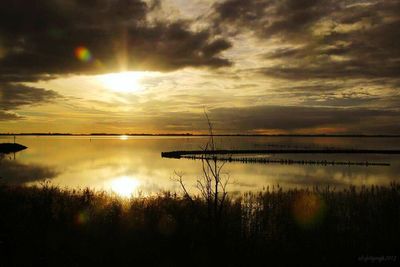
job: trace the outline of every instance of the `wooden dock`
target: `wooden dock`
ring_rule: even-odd
[[[181,158],[182,156],[193,155],[219,155],[256,154],[258,155],[263,154],[268,154],[272,155],[277,154],[389,154],[393,155],[400,154],[400,150],[392,150],[370,149],[269,149],[265,150],[206,150],[208,151],[197,150],[179,151],[161,152],[161,156],[167,158]]]
[[[384,150],[362,149],[281,149],[269,149],[267,150],[225,150],[205,151],[199,150],[162,152],[160,156],[167,158],[201,160],[214,160],[228,162],[239,162],[249,164],[281,164],[288,165],[292,164],[309,165],[336,165],[359,166],[390,166],[390,163],[384,162],[355,161],[317,160],[308,160],[302,159],[298,160],[294,159],[282,159],[263,157],[256,157],[251,155],[264,155],[287,154],[377,154],[400,155],[400,150]],[[245,155],[242,157],[232,155],[234,155]]]

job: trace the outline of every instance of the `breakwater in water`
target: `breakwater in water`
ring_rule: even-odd
[[[199,156],[195,155],[189,156],[185,155],[180,157],[182,158],[196,160],[214,160],[226,162],[237,162],[249,164],[276,164],[289,165],[293,164],[308,165],[322,165],[326,166],[331,165],[337,165],[360,166],[390,166],[390,163],[382,162],[357,161],[359,162],[352,161],[345,161],[323,160],[304,160],[282,159],[265,158],[253,157],[227,157],[205,156]]]
[[[325,149],[327,150],[319,149],[306,149],[308,150],[300,149],[272,149],[268,150],[205,150],[207,151],[201,150],[175,151],[161,152],[161,157],[172,158],[180,158],[185,155],[219,155],[250,154],[400,154],[400,150],[396,150],[362,149]]]
[[[400,154],[400,150],[349,149],[269,149],[267,150],[210,150],[204,151],[200,150],[178,151],[162,152],[160,156],[167,158],[173,158],[178,159],[182,158],[196,160],[214,160],[228,162],[255,163],[268,164],[290,164],[313,165],[340,165],[373,166],[390,166],[390,163],[384,162],[355,161],[315,160],[308,160],[302,159],[298,160],[292,159],[281,159],[262,157],[256,157],[253,155],[264,155],[287,154],[393,154]],[[235,156],[232,155],[245,155],[241,157]]]

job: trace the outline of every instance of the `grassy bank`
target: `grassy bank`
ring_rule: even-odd
[[[278,187],[255,194],[245,194],[235,200],[229,199],[223,209],[221,217],[218,221],[210,216],[205,201],[199,198],[191,200],[166,192],[154,197],[125,200],[104,193],[87,190],[70,191],[47,185],[42,187],[18,187],[0,186],[0,266],[22,266],[26,265],[55,266],[87,266],[97,265],[120,266],[240,266],[265,265],[309,263],[317,265],[327,262],[335,262],[339,264],[379,260],[378,256],[397,256],[400,231],[400,185],[394,184],[388,187],[374,187],[350,188],[338,191],[327,188],[319,189],[284,191]],[[385,257],[386,262],[400,260]]]

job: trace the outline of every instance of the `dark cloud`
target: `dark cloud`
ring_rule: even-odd
[[[400,2],[395,0],[234,0],[229,0],[215,5],[215,23],[222,29],[230,27],[234,25],[236,29],[252,31],[259,39],[279,41],[280,47],[264,55],[264,59],[268,62],[273,61],[268,68],[261,70],[266,76],[295,80],[321,79],[380,78],[398,79],[400,72],[400,13]]]
[[[303,106],[254,106],[254,107],[220,108],[209,109],[208,114],[214,126],[215,132],[222,133],[323,133],[326,129],[330,129],[329,133],[370,134],[397,134],[400,130],[400,111],[392,110],[383,110],[368,108],[314,107]],[[203,131],[207,128],[207,122],[203,113],[189,112],[171,112],[165,111],[150,115],[143,112],[141,117],[119,118],[106,118],[101,121],[97,121],[96,124],[108,127],[111,126],[118,129],[123,128],[127,129],[135,125],[146,125],[146,129],[134,131],[140,131],[147,132],[155,129],[159,132],[182,132],[180,133]]]
[[[230,47],[229,43],[225,40],[215,38],[208,30],[196,31],[191,30],[191,25],[189,21],[178,20],[173,22],[164,21],[160,18],[150,23],[146,18],[153,8],[158,6],[156,0],[152,5],[140,0],[92,0],[88,1],[68,0],[40,0],[36,1],[16,0],[1,2],[0,10],[0,80],[14,82],[46,78],[46,75],[53,75],[71,73],[100,73],[114,71],[123,68],[132,69],[168,71],[190,66],[220,67],[230,65],[229,61],[220,56],[220,52]],[[80,61],[74,56],[74,50],[80,46],[84,46],[91,52],[91,58],[88,62]]]
[[[62,98],[62,96],[52,90],[48,90],[40,88],[35,88],[18,84],[4,83],[0,83],[0,111],[2,110],[3,114],[4,115],[0,117],[12,119],[19,117],[16,114],[7,112],[4,111],[13,110],[18,108],[22,106],[31,105],[35,105],[53,101],[56,99]]]
[[[256,107],[230,108],[218,108],[210,110],[210,116],[215,122],[216,128],[239,132],[242,131],[275,130],[294,133],[299,130],[304,130],[308,129],[311,131],[316,128],[337,128],[338,132],[343,131],[349,133],[361,133],[365,132],[374,133],[382,133],[384,128],[386,133],[397,133],[400,129],[398,125],[400,122],[399,112],[391,110],[382,110],[362,108],[345,108],[323,107],[287,106],[258,106]],[[375,125],[373,130],[370,125]],[[228,121],[229,129],[226,126]]]
[[[270,38],[276,35],[298,35],[303,34],[317,21],[337,6],[336,1],[332,0],[228,0],[223,2],[215,4],[215,23],[219,24],[232,23],[240,27],[245,27],[254,31],[261,37]]]

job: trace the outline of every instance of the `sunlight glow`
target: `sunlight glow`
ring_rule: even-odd
[[[112,191],[122,197],[131,197],[133,193],[137,190],[140,184],[140,182],[135,178],[128,176],[121,176],[111,180],[110,185],[111,191]]]
[[[143,85],[142,87],[141,81],[144,77],[148,75],[147,72],[131,71],[133,72],[124,72],[107,74],[98,76],[99,81],[108,89],[113,91],[126,93],[139,92],[143,90]]]

